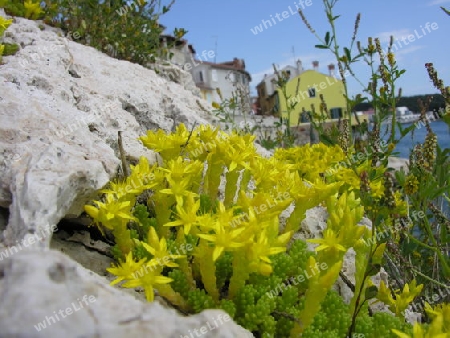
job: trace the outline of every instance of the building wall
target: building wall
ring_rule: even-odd
[[[334,108],[341,108],[343,114],[345,113],[346,107],[346,101],[343,95],[344,93],[344,87],[342,81],[313,70],[307,70],[300,75],[292,79],[287,85],[287,95],[291,97],[292,102],[297,102],[294,110],[291,114],[291,126],[296,126],[299,121],[299,117],[303,107],[304,107],[306,111],[311,111],[311,104],[315,105],[316,112],[318,113],[321,101],[319,95],[323,94],[326,103],[329,111]],[[285,116],[287,113],[287,108],[286,103],[280,90],[278,90],[280,112]],[[315,89],[315,97],[310,97],[309,89]],[[296,93],[298,77],[300,77],[299,91]]]
[[[237,89],[236,84],[245,90],[249,96],[249,79],[247,75],[240,72],[227,69],[216,68],[208,64],[199,64],[193,68],[192,73],[195,82],[201,89],[202,97],[211,102],[214,101],[220,103],[220,98],[216,92],[216,88],[220,89],[223,99],[228,100],[232,98],[234,93]],[[249,110],[251,109],[251,103],[249,99]],[[202,79],[199,73],[202,72]]]

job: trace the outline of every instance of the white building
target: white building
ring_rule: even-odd
[[[264,84],[265,91],[265,96],[270,96],[274,93],[276,89],[276,86],[277,76],[275,72],[273,74],[265,75],[261,82],[258,85],[259,87],[262,81]],[[302,62],[299,60],[297,60],[296,65],[296,67],[289,65],[288,65],[281,69],[277,69],[277,70],[280,74],[284,71],[288,73],[289,75],[289,80],[301,74],[304,70],[302,66]]]
[[[203,98],[211,103],[216,102],[220,103],[221,101],[216,89],[219,87],[223,100],[230,100],[236,92],[240,92],[244,96],[248,106],[247,112],[251,111],[250,89],[249,84],[251,81],[251,76],[245,69],[245,61],[242,59],[234,58],[232,61],[219,63],[207,62],[195,60],[194,66],[191,72],[195,83],[200,89]]]

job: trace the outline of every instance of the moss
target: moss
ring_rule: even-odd
[[[3,53],[3,56],[8,56],[16,54],[19,49],[19,45],[15,44],[4,43],[3,45],[5,46]]]

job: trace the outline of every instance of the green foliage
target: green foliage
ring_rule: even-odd
[[[75,2],[71,0],[47,0],[40,2],[36,0],[0,0],[0,7],[4,7],[7,14],[14,16],[20,16],[30,19],[43,19],[45,23],[62,28],[70,38],[74,39],[78,42],[91,46],[113,57],[145,65],[159,57],[170,58],[168,49],[187,33],[184,29],[174,29],[175,40],[169,43],[167,47],[161,47],[160,36],[164,28],[158,22],[161,16],[169,11],[174,2],[172,0],[168,6],[162,6],[161,0],[140,1],[110,0],[99,2],[91,0],[81,0]]]
[[[250,105],[250,97],[245,87],[244,87],[236,83],[234,85],[235,88],[232,93],[231,98],[224,99],[219,87],[215,89],[222,103],[213,102],[212,105],[215,116],[219,118],[219,121],[226,124],[225,129],[227,131],[234,131],[243,134],[252,134],[259,128],[253,123],[249,113],[251,108]],[[236,123],[236,116],[240,116],[241,115],[245,118],[238,126]]]
[[[356,129],[360,134],[366,136],[364,141],[352,138],[351,131],[339,140],[316,125],[322,141],[341,145],[350,160],[345,165],[358,173],[362,203],[366,211],[366,215],[372,222],[372,238],[376,238],[375,246],[387,245],[384,251],[384,260],[379,262],[389,273],[398,289],[403,289],[405,284],[417,281],[423,284],[422,297],[429,297],[436,293],[436,289],[448,289],[450,260],[448,256],[449,248],[449,212],[448,201],[450,182],[448,181],[449,159],[448,149],[443,151],[437,147],[437,141],[425,114],[427,110],[439,108],[442,119],[450,125],[449,111],[450,103],[450,88],[445,86],[431,63],[425,65],[432,83],[441,93],[433,98],[401,98],[401,92],[395,84],[405,71],[398,66],[393,51],[393,40],[392,36],[387,51],[383,51],[378,38],[369,37],[366,44],[356,40],[361,17],[358,13],[355,22],[355,29],[348,47],[337,46],[336,27],[340,16],[335,14],[336,0],[323,0],[327,19],[330,29],[323,40],[311,26],[304,15],[300,14],[307,28],[319,39],[320,43],[317,48],[330,50],[336,59],[341,76],[347,88],[344,72],[361,84],[365,97],[359,94],[352,98],[347,96],[348,112],[365,104],[374,108],[374,123],[370,126],[358,122]],[[375,181],[379,178],[378,166],[380,163],[386,166],[388,157],[394,154],[396,145],[416,128],[425,125],[428,133],[425,142],[411,150],[408,176],[403,172],[395,172],[395,180],[392,174],[386,172],[383,185],[385,189],[383,198],[374,198],[373,190]],[[396,114],[392,113],[398,105],[405,105],[421,114],[420,122],[406,129],[396,122]],[[359,257],[359,277],[362,288],[358,288],[362,299],[367,290],[365,281],[369,275],[367,262],[371,260],[369,252]],[[363,61],[372,70],[370,79],[359,79],[353,70],[354,63]],[[364,160],[369,160],[370,166],[361,170],[360,162],[353,160],[355,152],[363,153]],[[382,137],[389,139],[387,147],[382,146]],[[382,123],[387,125],[386,135],[382,135]],[[347,118],[351,123],[352,117],[349,113]],[[352,326],[356,325],[354,316]],[[356,316],[357,307],[353,311]],[[417,101],[411,104],[411,99]],[[440,297],[439,302],[445,301]]]
[[[5,9],[6,14],[13,16],[19,16],[34,20],[43,18],[43,11],[40,5],[40,2],[35,0],[0,0],[0,7]]]
[[[16,44],[12,44],[6,43],[2,45],[4,45],[3,56],[7,56],[14,55],[19,49],[19,45]]]

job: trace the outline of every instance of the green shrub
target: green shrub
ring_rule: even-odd
[[[36,0],[0,0],[0,7],[4,7],[7,14],[14,16],[20,16],[31,19],[43,19],[46,24],[62,28],[69,36],[76,37],[78,42],[91,46],[113,57],[145,65],[149,62],[154,62],[156,58],[167,54],[169,46],[162,48],[160,44],[160,36],[165,28],[158,23],[161,16],[169,11],[175,0],[166,6],[162,6],[161,0],[137,1],[130,3],[124,0],[112,0],[100,2],[89,0],[74,1],[70,0],[46,0],[41,3]],[[183,29],[175,29],[174,34],[176,40],[182,38],[187,32]]]

